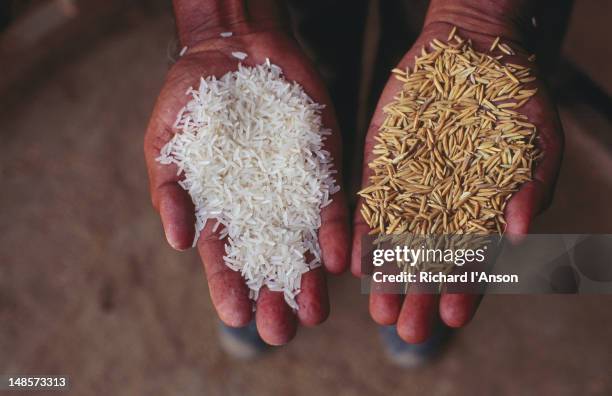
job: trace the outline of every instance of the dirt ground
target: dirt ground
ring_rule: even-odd
[[[289,346],[274,349],[256,362],[237,362],[224,355],[217,342],[217,323],[198,258],[193,251],[177,254],[166,245],[160,223],[149,202],[141,143],[145,125],[168,64],[167,50],[175,29],[169,15],[153,17],[115,33],[73,59],[67,59],[63,67],[40,77],[40,84],[2,120],[0,255],[0,373],[29,374],[62,374],[70,376],[74,395],[329,395],[394,394],[453,395],[612,395],[612,317],[610,313],[611,296],[487,296],[473,323],[459,333],[442,358],[427,367],[411,371],[397,369],[385,360],[374,325],[367,312],[367,297],[359,294],[359,283],[348,275],[331,279],[332,314],[328,322],[314,329],[303,329]],[[567,134],[567,152],[554,205],[538,222],[536,230],[611,232],[612,214],[609,204],[612,193],[612,155],[588,134],[573,108],[562,112]],[[607,123],[592,116],[590,122],[612,129]]]

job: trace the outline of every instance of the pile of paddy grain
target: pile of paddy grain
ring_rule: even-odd
[[[402,82],[403,88],[384,109],[386,117],[377,135],[373,153],[376,157],[368,164],[372,171],[369,185],[358,193],[363,199],[361,214],[374,233],[383,235],[409,233],[421,235],[438,234],[478,234],[503,233],[505,226],[504,210],[508,201],[521,184],[530,180],[538,152],[535,146],[536,128],[519,110],[537,91],[526,86],[535,80],[527,66],[503,62],[504,55],[515,54],[510,47],[496,39],[488,53],[476,52],[470,41],[461,39],[454,28],[447,41],[433,40],[430,53],[424,50],[416,57],[413,69],[393,70],[396,78]]]

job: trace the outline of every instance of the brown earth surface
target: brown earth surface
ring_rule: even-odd
[[[459,333],[442,358],[421,369],[409,371],[395,368],[384,358],[375,327],[367,312],[367,298],[359,293],[359,283],[348,275],[331,279],[332,315],[326,323],[314,329],[301,329],[294,341],[252,362],[237,362],[224,355],[217,342],[217,323],[197,255],[192,251],[180,254],[171,250],[165,242],[158,217],[150,206],[141,145],[144,127],[167,68],[167,50],[175,29],[170,16],[154,16],[110,36],[47,75],[39,75],[38,83],[2,121],[0,256],[0,373],[29,374],[61,373],[71,377],[74,395],[289,395],[425,394],[430,395],[606,395],[612,394],[612,318],[609,307],[612,296],[487,296],[473,323]],[[554,206],[539,219],[537,231],[610,232],[612,184],[610,153],[590,138],[574,108],[562,112],[567,134],[567,151]],[[596,125],[611,128],[604,120]]]

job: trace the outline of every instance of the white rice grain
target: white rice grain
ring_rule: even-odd
[[[323,127],[321,119],[322,106],[314,102],[297,83],[285,81],[280,68],[267,61],[263,64],[253,67],[238,66],[238,70],[218,78],[210,77],[202,78],[197,86],[186,92],[192,98],[178,114],[176,126],[179,132],[161,149],[158,161],[163,164],[175,164],[184,178],[179,184],[190,194],[196,209],[196,236],[203,229],[207,221],[215,221],[214,228],[226,242],[224,260],[228,267],[241,273],[250,289],[250,297],[256,301],[261,287],[283,292],[288,305],[297,310],[295,296],[299,293],[302,274],[322,264],[317,232],[321,224],[320,211],[340,188],[334,182],[331,153],[323,149],[323,140],[331,132]]]
[[[243,60],[247,58],[248,56],[248,54],[239,51],[236,51],[231,53],[231,55],[235,58],[240,59],[238,60]]]

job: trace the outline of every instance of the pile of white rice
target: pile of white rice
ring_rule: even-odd
[[[334,182],[330,153],[322,148],[323,142],[330,131],[323,128],[320,114],[323,106],[314,102],[297,83],[285,81],[281,69],[267,60],[264,64],[253,67],[238,66],[238,71],[228,73],[219,79],[212,77],[201,78],[199,88],[192,87],[186,92],[193,99],[179,112],[175,126],[180,131],[162,148],[158,161],[164,164],[176,164],[185,179],[179,183],[190,195],[196,207],[196,241],[207,220],[215,221],[214,230],[219,232],[221,238],[227,237],[224,260],[227,266],[241,273],[251,291],[249,296],[256,301],[260,287],[266,285],[271,291],[282,291],[288,304],[298,310],[295,297],[299,293],[302,274],[322,264],[317,232],[321,224],[320,209],[331,202],[330,196],[340,189]]]

